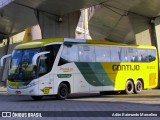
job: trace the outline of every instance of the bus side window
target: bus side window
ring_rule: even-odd
[[[110,62],[111,61],[110,58],[111,54],[110,53],[110,47],[102,46],[95,46],[96,62]]]
[[[79,61],[82,62],[95,62],[95,47],[94,46],[84,45],[80,45],[79,48]]]
[[[146,59],[147,53],[148,55],[148,50],[144,49],[138,49],[138,61],[140,62],[144,62],[149,60]]]
[[[127,48],[127,53],[128,61],[131,62],[137,62],[138,60],[138,50],[134,48]]]
[[[59,66],[70,62],[75,62],[79,61],[78,54],[78,46],[76,45],[72,45],[68,46],[64,45],[61,56],[59,62],[58,66],[59,64]]]
[[[111,50],[111,62],[120,62],[121,61],[120,58],[120,48],[118,47],[114,47],[110,48]]]
[[[78,50],[78,46],[76,45],[72,45],[72,47],[68,47],[68,61],[72,62],[76,62],[79,61]]]
[[[48,72],[50,72],[53,66],[53,64],[57,56],[57,54],[59,50],[61,45],[57,44],[53,45],[50,45],[45,47],[45,51],[50,51],[50,53],[45,56],[47,56],[46,63],[48,66]]]
[[[156,50],[148,50],[148,61],[150,62],[155,61],[156,57]]]
[[[44,74],[48,73],[49,67],[47,63],[47,57],[46,56],[42,56],[40,57],[39,70],[38,69],[39,76],[46,75]]]
[[[68,56],[68,47],[64,45],[63,48],[60,59],[58,65],[59,66],[65,64],[70,62],[68,60],[67,62]]]
[[[128,60],[127,53],[127,49],[125,47],[121,47],[119,53],[120,61],[123,62],[127,62]]]
[[[138,49],[132,48],[128,48],[128,57],[131,63],[132,62],[150,62],[155,60],[156,58],[156,50],[149,49],[145,49],[137,48]]]

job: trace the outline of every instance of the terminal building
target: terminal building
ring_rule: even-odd
[[[35,25],[29,28],[27,28],[23,31],[10,37],[9,42],[9,51],[6,51],[4,50],[7,49],[8,41],[7,39],[3,39],[3,40],[0,45],[0,50],[3,51],[4,51],[7,53],[11,53],[15,46],[23,42],[28,42],[32,40],[42,39],[42,36],[40,27],[37,23],[37,25]],[[75,37],[78,39],[91,39],[91,37],[89,33],[88,24],[89,19],[90,19],[94,12],[94,7],[90,7],[92,8],[83,9],[81,10],[81,14],[75,33]],[[7,78],[7,75],[6,70],[5,70],[2,68],[0,68],[0,71],[4,72],[5,74],[2,75],[1,78],[2,85],[5,85],[5,82]],[[0,52],[3,54],[0,56],[3,56],[4,52]],[[7,69],[8,65],[4,67],[6,68],[4,69]]]

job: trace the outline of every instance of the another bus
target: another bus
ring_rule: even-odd
[[[40,100],[43,96],[48,95],[56,95],[58,99],[66,99],[68,95],[72,93],[93,92],[99,92],[103,94],[107,91],[124,91],[128,94],[136,93],[136,94],[140,93],[144,89],[148,89],[155,88],[158,83],[158,60],[156,48],[152,46],[135,45],[131,45],[121,44],[99,40],[82,40],[66,38],[56,38],[52,39],[48,39],[36,40],[16,46],[12,53],[12,54],[1,57],[1,64],[3,67],[3,62],[6,57],[11,57],[9,65],[9,71],[8,75],[7,86],[8,94],[13,95],[27,95],[31,96],[35,100]]]

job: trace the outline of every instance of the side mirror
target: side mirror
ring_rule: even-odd
[[[9,58],[7,57],[11,57],[11,54],[10,54],[3,56],[0,60],[0,66],[3,67],[4,65],[4,59]]]
[[[44,52],[41,52],[34,55],[32,59],[32,64],[36,66],[37,66],[37,61],[38,57],[39,57],[46,54],[51,53],[48,51]],[[42,59],[43,59],[43,57],[39,58]]]

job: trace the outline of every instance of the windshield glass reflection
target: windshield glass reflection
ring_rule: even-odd
[[[32,60],[33,56],[39,52],[40,52],[40,48],[35,48],[37,49],[30,49],[18,50],[14,50],[12,54],[11,65],[10,63],[9,77],[8,79],[12,81],[26,81],[31,80],[36,78],[36,69],[32,64]]]

